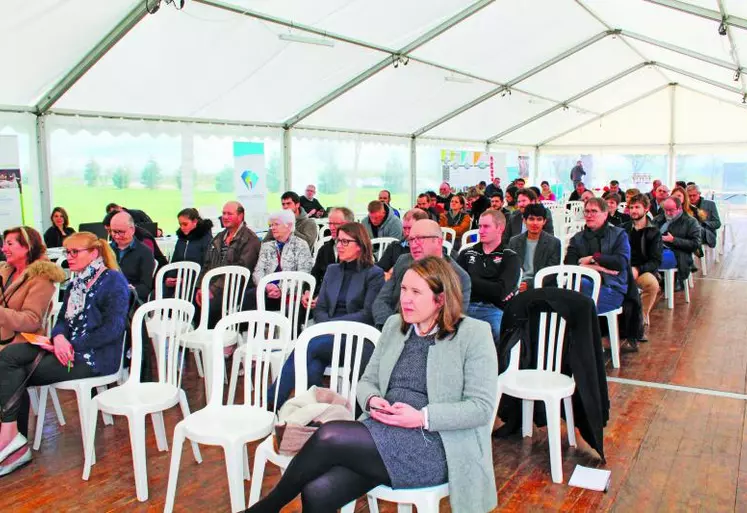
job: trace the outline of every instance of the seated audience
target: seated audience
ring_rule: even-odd
[[[133,219],[128,212],[121,211],[112,216],[110,228],[112,240],[110,244],[116,258],[116,262],[140,301],[146,302],[153,289],[153,282],[155,266],[154,256],[150,249],[141,242],[135,238],[135,225]]]
[[[318,252],[313,266],[310,273],[316,280],[315,291],[305,291],[302,297],[302,306],[309,309],[309,303],[311,304],[311,308],[315,308],[317,303],[317,296],[321,287],[322,282],[328,266],[338,262],[338,252],[336,242],[338,230],[342,225],[355,221],[354,214],[351,210],[345,207],[338,207],[330,210],[328,220],[328,224],[331,234],[331,239],[325,242],[320,248]]]
[[[268,496],[247,510],[251,513],[278,512],[300,494],[304,511],[335,511],[381,484],[400,489],[434,486],[448,482],[450,504],[453,511],[484,513],[496,508],[497,494],[493,466],[491,434],[496,403],[497,369],[496,352],[490,341],[487,324],[462,315],[459,280],[451,267],[439,258],[426,258],[412,264],[402,280],[401,313],[388,320],[357,391],[358,402],[365,412],[361,421],[336,421],[323,424],[302,448]]]
[[[395,208],[391,206],[391,194],[389,190],[381,190],[378,196],[378,200],[388,206],[397,218],[400,218],[400,212]]]
[[[650,203],[647,195],[639,194],[627,201],[631,220],[620,226],[627,232],[631,250],[631,262],[633,277],[641,291],[642,310],[644,329],[650,325],[649,315],[654,305],[659,290],[658,271],[662,262],[662,246],[661,235],[658,228],[651,221],[647,215]]]
[[[403,232],[403,236],[400,242],[389,244],[385,250],[381,258],[374,264],[384,270],[385,274],[385,279],[388,280],[391,276],[393,267],[401,255],[409,253],[409,249],[408,238],[413,224],[417,221],[423,219],[428,219],[428,214],[422,210],[417,208],[413,208],[405,214],[402,220]]]
[[[454,248],[458,251],[461,241],[462,235],[470,229],[472,221],[470,215],[465,211],[466,202],[462,194],[452,195],[450,202],[449,210],[440,216],[439,226],[446,227],[454,229],[456,234],[454,242]]]
[[[541,200],[550,201],[556,201],[556,196],[551,189],[548,181],[541,181]]]
[[[682,188],[683,190],[687,188],[687,184],[688,185],[686,181],[679,180],[675,182],[675,186],[678,187]]]
[[[503,191],[501,187],[501,178],[497,177],[494,177],[491,183],[486,186],[484,194],[486,198],[491,198],[495,193],[499,192],[503,195]]]
[[[151,233],[136,225],[135,224],[134,233],[134,238],[146,246],[151,251],[152,255],[159,267],[168,264],[168,260],[167,259],[160,249],[155,238]],[[111,221],[118,211],[111,211],[103,220],[104,227],[110,236],[110,240],[114,238],[111,235]]]
[[[294,230],[295,216],[291,210],[283,210],[269,215],[270,228],[272,235],[272,240],[262,243],[257,263],[252,276],[255,285],[258,286],[261,279],[271,273],[285,271],[296,271],[310,273],[314,263],[309,248]],[[282,291],[276,282],[270,282],[264,291],[267,310],[279,310]],[[244,310],[253,310],[257,308],[257,288],[246,291]]]
[[[617,193],[608,192],[604,197],[605,200],[608,206],[608,217],[607,221],[614,226],[619,226],[630,221],[631,217],[627,214],[618,212],[618,207],[620,203],[620,197]]]
[[[52,226],[45,231],[44,236],[44,243],[49,248],[53,248],[62,247],[64,239],[75,232],[75,230],[69,226],[69,218],[65,209],[61,207],[55,207],[52,212],[51,217]]]
[[[318,227],[315,221],[309,218],[304,210],[301,206],[299,197],[294,191],[286,191],[281,197],[281,203],[282,209],[287,210],[293,213],[295,217],[295,235],[299,238],[307,243],[309,250],[312,252],[318,236]],[[273,230],[268,230],[263,242],[273,241]]]
[[[490,204],[489,208],[499,211],[508,219],[512,213],[509,209],[505,207],[502,193],[495,193],[490,199]],[[477,219],[473,219],[473,227],[476,229],[479,222],[479,216]]]
[[[475,187],[470,187],[467,192],[467,210],[469,211],[472,222],[472,228],[474,229],[477,221],[482,213],[490,207],[492,199],[492,196],[487,195],[487,188],[485,195],[481,195]],[[500,193],[501,203],[503,199],[502,191]],[[493,193],[493,196],[497,194],[499,193]]]
[[[0,429],[0,476],[9,474],[32,460],[31,451],[28,445],[29,397],[25,390],[32,386],[42,386],[70,380],[113,374],[119,369],[122,356],[123,339],[127,318],[129,293],[125,278],[117,269],[115,258],[106,242],[90,233],[83,232],[69,236],[64,243],[70,270],[78,274],[70,282],[48,348],[26,343],[11,344],[0,352],[0,403],[3,407]],[[6,307],[0,307],[1,329],[42,333],[45,314],[54,291],[53,282],[60,280],[61,271],[53,264],[39,259],[43,249],[38,233],[25,227],[30,244],[18,244],[17,232],[10,231],[11,248],[6,250],[9,263],[23,267],[5,291]]]
[[[659,227],[665,249],[673,251],[677,265],[675,290],[682,290],[693,269],[693,253],[701,247],[701,229],[699,223],[691,216],[683,214],[681,199],[674,197],[669,197],[659,204],[662,212],[654,218],[654,224]]]
[[[574,190],[569,197],[567,201],[582,201],[582,195],[586,189],[585,184],[581,181],[576,183]]]
[[[526,182],[524,178],[518,177],[512,183],[517,189],[521,189],[526,187]]]
[[[657,179],[655,179],[652,183],[652,190],[646,193],[647,197],[648,195],[651,203],[651,206],[653,206],[656,199],[656,192],[658,188],[662,184],[661,180]]]
[[[115,203],[109,203],[106,207],[106,215],[113,214],[123,211],[129,213],[135,223],[136,224],[153,223],[151,217],[142,210],[125,208]]]
[[[400,292],[403,276],[413,261],[417,261],[429,256],[440,257],[446,259],[456,271],[460,281],[463,298],[463,310],[468,308],[471,289],[470,276],[460,267],[458,263],[443,253],[443,235],[438,224],[430,220],[420,220],[413,223],[408,240],[409,254],[402,255],[397,261],[393,269],[391,278],[385,283],[373,304],[374,325],[378,327],[383,326],[387,319],[396,312],[400,298]]]
[[[701,240],[712,248],[716,248],[716,233],[721,226],[721,222],[716,204],[713,201],[702,198],[700,188],[695,184],[687,186],[686,190],[690,205],[692,214],[701,225]]]
[[[505,305],[518,290],[522,263],[515,252],[504,247],[501,241],[505,227],[506,220],[502,213],[489,209],[480,217],[479,228],[480,242],[458,254],[458,263],[468,274],[472,284],[470,300],[467,310],[467,316],[486,321],[490,324],[494,342],[498,342],[500,335],[500,325]]]
[[[310,218],[323,218],[327,213],[319,201],[315,196],[316,192],[316,186],[312,184],[308,184],[305,190],[305,194],[299,198],[301,206]]]
[[[586,189],[581,195],[581,201],[584,202],[589,199],[592,198],[596,197],[593,191],[589,189]]]
[[[526,207],[531,204],[539,204],[539,199],[535,192],[530,189],[521,189],[516,192],[517,200],[517,208],[506,220],[506,225],[502,237],[502,245],[507,246],[510,238],[526,231],[526,226],[524,222],[523,212]],[[549,210],[547,210],[546,217],[546,222],[543,229],[551,235],[554,233],[553,221]]]
[[[454,195],[451,191],[451,187],[448,182],[444,182],[440,184],[439,191],[436,201],[439,206],[444,209],[444,212],[448,211],[451,207],[451,200]]]
[[[487,188],[487,184],[486,181],[482,180],[476,186],[476,188],[479,194],[484,195]]]
[[[660,184],[655,190],[654,198],[651,203],[650,209],[650,213],[654,218],[658,216],[663,213],[661,205],[670,195],[670,191],[666,185]]]
[[[597,306],[598,313],[602,314],[621,307],[628,288],[628,271],[630,264],[630,246],[627,235],[623,229],[610,225],[607,221],[607,204],[602,198],[591,198],[585,202],[584,208],[585,228],[571,238],[564,261],[565,265],[578,265],[596,270],[600,273],[602,280]],[[591,297],[593,283],[589,280],[583,278],[581,292]]]
[[[533,288],[535,273],[544,268],[560,264],[561,248],[561,241],[545,231],[547,209],[542,204],[530,204],[525,207],[523,214],[526,231],[511,238],[509,242],[508,248],[517,254],[523,270],[522,281],[519,288],[520,293]]]
[[[517,194],[518,188],[512,185],[506,189],[504,196],[504,207],[512,213],[517,208],[516,204],[517,202]]]
[[[244,210],[241,204],[231,200],[224,205],[221,219],[224,229],[213,238],[207,250],[201,272],[197,282],[197,289],[195,301],[198,306],[202,306],[202,296],[201,283],[206,273],[216,268],[226,266],[235,265],[247,268],[253,272],[258,260],[260,248],[260,242],[256,234],[245,225],[244,218]],[[223,277],[211,281],[209,288],[210,309],[209,314],[208,327],[212,329],[219,320],[222,308],[222,296],[224,285]],[[196,315],[201,315],[201,310],[197,310]]]
[[[445,212],[444,206],[438,203],[438,195],[433,191],[430,190],[425,193],[428,197],[430,206],[439,216]]]
[[[626,205],[630,202],[631,198],[639,194],[642,194],[640,190],[636,188],[632,188],[625,191],[625,199]],[[623,213],[629,214],[627,207],[626,206],[626,211]],[[650,203],[650,198],[649,201]]]
[[[336,244],[340,262],[329,266],[323,280],[313,315],[316,324],[334,320],[358,322],[373,325],[372,305],[384,282],[383,270],[374,265],[370,238],[360,223],[348,223],[340,226],[336,239]],[[334,344],[334,336],[321,336],[310,340],[307,353],[307,368],[308,386],[321,386],[325,369],[332,364],[332,352]],[[278,385],[277,380],[268,391],[268,403],[272,405],[277,389],[277,408],[281,407],[289,397],[295,386],[294,355],[291,351],[290,357],[284,363]],[[363,350],[361,373],[364,370],[374,348],[367,343]]]
[[[180,228],[176,231],[177,239],[170,263],[187,262],[198,263],[201,267],[205,260],[205,256],[213,240],[212,231],[213,224],[211,220],[202,219],[198,211],[193,208],[187,208],[180,211],[177,217]],[[177,283],[176,271],[168,274],[165,280],[165,297],[173,297]]]
[[[616,180],[610,180],[609,185],[607,193],[610,194],[614,194],[619,196],[617,197],[621,196],[622,192],[619,187],[619,182]]]
[[[391,237],[399,239],[402,237],[402,224],[400,219],[393,214],[387,205],[375,199],[368,204],[368,216],[363,220],[363,224],[367,231],[371,239],[385,237]]]

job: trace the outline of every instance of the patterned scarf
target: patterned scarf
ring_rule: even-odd
[[[69,287],[69,294],[67,306],[65,314],[65,318],[70,320],[81,313],[84,309],[89,282],[91,282],[105,266],[102,258],[99,257],[94,260],[81,272],[71,280]]]

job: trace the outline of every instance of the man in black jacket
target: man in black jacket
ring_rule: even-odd
[[[676,197],[669,197],[660,203],[662,212],[654,219],[654,223],[659,229],[665,247],[673,251],[677,262],[677,269],[675,291],[683,290],[686,282],[693,268],[693,254],[701,245],[701,231],[699,223],[690,215],[684,214],[681,201]]]
[[[616,193],[608,192],[603,197],[607,203],[608,207],[608,222],[614,226],[620,226],[631,221],[631,216],[627,214],[618,212],[618,207],[621,201],[620,196]]]
[[[313,218],[324,218],[326,213],[325,210],[319,201],[315,196],[316,192],[316,187],[312,184],[308,184],[305,190],[305,194],[299,198],[301,207],[306,211],[308,217]]]
[[[448,182],[442,182],[439,188],[439,193],[437,197],[436,202],[447,212],[450,208],[450,203],[453,196],[451,191],[451,187]]]
[[[686,190],[690,203],[693,209],[693,215],[700,223],[702,228],[701,237],[702,242],[706,243],[710,248],[716,248],[716,235],[717,231],[721,226],[721,221],[716,204],[712,201],[702,198],[699,186],[695,184],[690,184]],[[701,216],[702,211],[705,215]]]
[[[398,259],[401,255],[409,253],[409,249],[408,238],[413,224],[417,221],[423,219],[429,219],[428,214],[419,208],[414,208],[406,212],[402,220],[403,236],[400,242],[389,244],[383,253],[382,258],[377,261],[375,265],[381,268],[385,271],[385,277],[387,281],[391,277],[393,268]]]
[[[517,293],[521,271],[521,260],[511,249],[505,249],[501,243],[506,221],[503,213],[490,209],[482,214],[479,220],[479,228],[480,241],[474,246],[461,252],[457,260],[460,266],[466,270],[471,279],[472,289],[467,316],[486,321],[490,324],[495,343],[497,344],[500,336],[501,319],[505,305]]]
[[[111,220],[111,228],[112,242],[110,243],[122,272],[125,276],[131,288],[135,290],[140,300],[146,302],[153,288],[153,274],[155,267],[155,262],[153,254],[149,248],[135,238],[135,225],[132,217],[126,212],[118,212]]]
[[[132,218],[135,224],[153,223],[153,222],[149,215],[142,210],[134,209],[128,209],[119,205],[115,203],[111,203],[106,206],[106,213],[108,214],[115,213],[123,211],[128,213]]]
[[[507,220],[506,230],[504,231],[502,241],[503,245],[508,245],[511,238],[526,231],[523,214],[526,207],[531,204],[539,204],[539,199],[536,193],[530,189],[519,189],[516,194],[517,202],[516,200],[517,209],[510,216]],[[554,231],[552,216],[548,210],[546,213],[546,222],[543,228],[548,234],[553,235]]]
[[[426,193],[422,193],[417,196],[416,202],[416,208],[420,209],[427,213],[430,219],[438,223],[439,219],[439,214],[436,209],[431,206],[430,196]]]
[[[467,194],[467,206],[472,219],[472,228],[476,229],[478,224],[479,218],[484,211],[491,207],[491,196],[487,196],[487,188],[486,191],[486,196],[479,193],[476,187],[469,187]],[[503,197],[502,192],[501,193],[501,202]]]
[[[660,231],[650,220],[647,216],[650,204],[648,196],[644,194],[637,194],[630,199],[628,206],[631,220],[621,226],[627,233],[629,238],[631,251],[631,262],[633,277],[637,285],[642,291],[641,295],[644,329],[649,326],[649,315],[659,291],[658,272],[662,259],[662,243]]]

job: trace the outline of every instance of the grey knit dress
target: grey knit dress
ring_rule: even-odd
[[[403,428],[386,425],[370,418],[361,421],[369,430],[389,474],[393,488],[415,488],[439,485],[448,481],[446,457],[440,434],[421,429]],[[429,347],[435,343],[435,335],[418,336],[413,328],[410,335],[392,372],[385,398],[390,404],[397,402],[405,403],[419,410],[428,405],[427,382],[427,362]]]

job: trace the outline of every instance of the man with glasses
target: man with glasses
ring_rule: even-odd
[[[155,267],[155,262],[153,252],[141,242],[135,238],[135,223],[129,213],[123,211],[115,214],[111,219],[110,232],[112,239],[110,244],[116,257],[121,271],[125,276],[131,288],[135,290],[140,300],[145,302],[153,289],[153,275]]]
[[[668,198],[669,198],[670,192],[667,186],[663,184],[657,186],[654,192],[654,198],[652,202],[651,201],[650,212],[654,218],[663,213],[661,204]]]
[[[400,256],[393,268],[392,277],[385,283],[373,304],[373,310],[374,324],[378,327],[383,326],[387,319],[398,311],[399,305],[401,284],[405,273],[409,268],[413,261],[417,261],[429,256],[445,258],[452,266],[459,276],[462,289],[464,311],[466,312],[471,291],[471,284],[469,275],[454,261],[443,254],[443,237],[440,226],[431,219],[417,220],[412,226],[408,239],[410,253]]]
[[[628,288],[628,275],[630,268],[630,245],[626,232],[621,228],[612,226],[607,222],[608,208],[605,199],[593,197],[587,200],[584,205],[585,228],[571,237],[564,261],[565,265],[578,265],[596,270],[601,274],[602,282],[597,305],[598,314],[606,313],[621,307]],[[581,292],[591,298],[593,286],[590,280],[582,279]]]
[[[310,251],[312,251],[316,242],[318,234],[318,227],[315,221],[309,218],[306,212],[301,206],[301,201],[298,195],[292,191],[287,191],[281,195],[281,205],[283,210],[288,210],[293,212],[295,216],[295,229],[294,234],[303,240],[308,244]],[[268,230],[267,234],[263,240],[264,242],[273,240],[272,230]]]
[[[716,235],[718,230],[721,226],[721,222],[717,207],[715,203],[702,197],[700,189],[698,185],[694,183],[686,186],[686,190],[693,212],[693,216],[698,220],[702,227],[701,236],[701,240],[706,243],[709,247],[716,248]]]
[[[658,226],[665,249],[673,251],[677,266],[675,291],[683,290],[693,268],[693,253],[700,248],[702,243],[700,226],[697,220],[691,216],[684,213],[680,199],[676,197],[668,197],[661,202],[661,213],[654,218],[654,224]]]
[[[509,249],[504,249],[502,240],[507,218],[500,212],[489,208],[480,216],[478,226],[480,242],[459,254],[458,263],[468,273],[472,285],[469,303],[466,314],[474,318],[488,322],[491,326],[494,343],[498,343],[500,336],[500,327],[505,304],[514,296],[518,289],[522,263],[517,254]]]
[[[317,296],[321,287],[321,284],[328,266],[332,264],[338,263],[338,254],[336,242],[339,227],[346,223],[355,222],[354,213],[349,209],[345,207],[338,207],[331,210],[328,218],[331,235],[331,239],[325,242],[318,251],[314,265],[311,271],[312,276],[316,279],[316,287],[312,294],[310,290],[303,293],[302,300],[302,304],[304,308],[309,308],[309,302],[312,308],[316,307]]]
[[[415,222],[422,219],[429,219],[428,214],[421,209],[415,208],[408,211],[404,216],[402,220],[403,236],[400,242],[389,244],[385,250],[381,258],[375,264],[385,271],[385,280],[391,279],[392,269],[400,256],[409,252],[408,238],[412,227]]]
[[[315,218],[323,218],[325,215],[325,210],[317,198],[315,198],[316,188],[314,184],[310,184],[306,187],[304,196],[300,196],[300,206],[307,212],[308,217]]]

